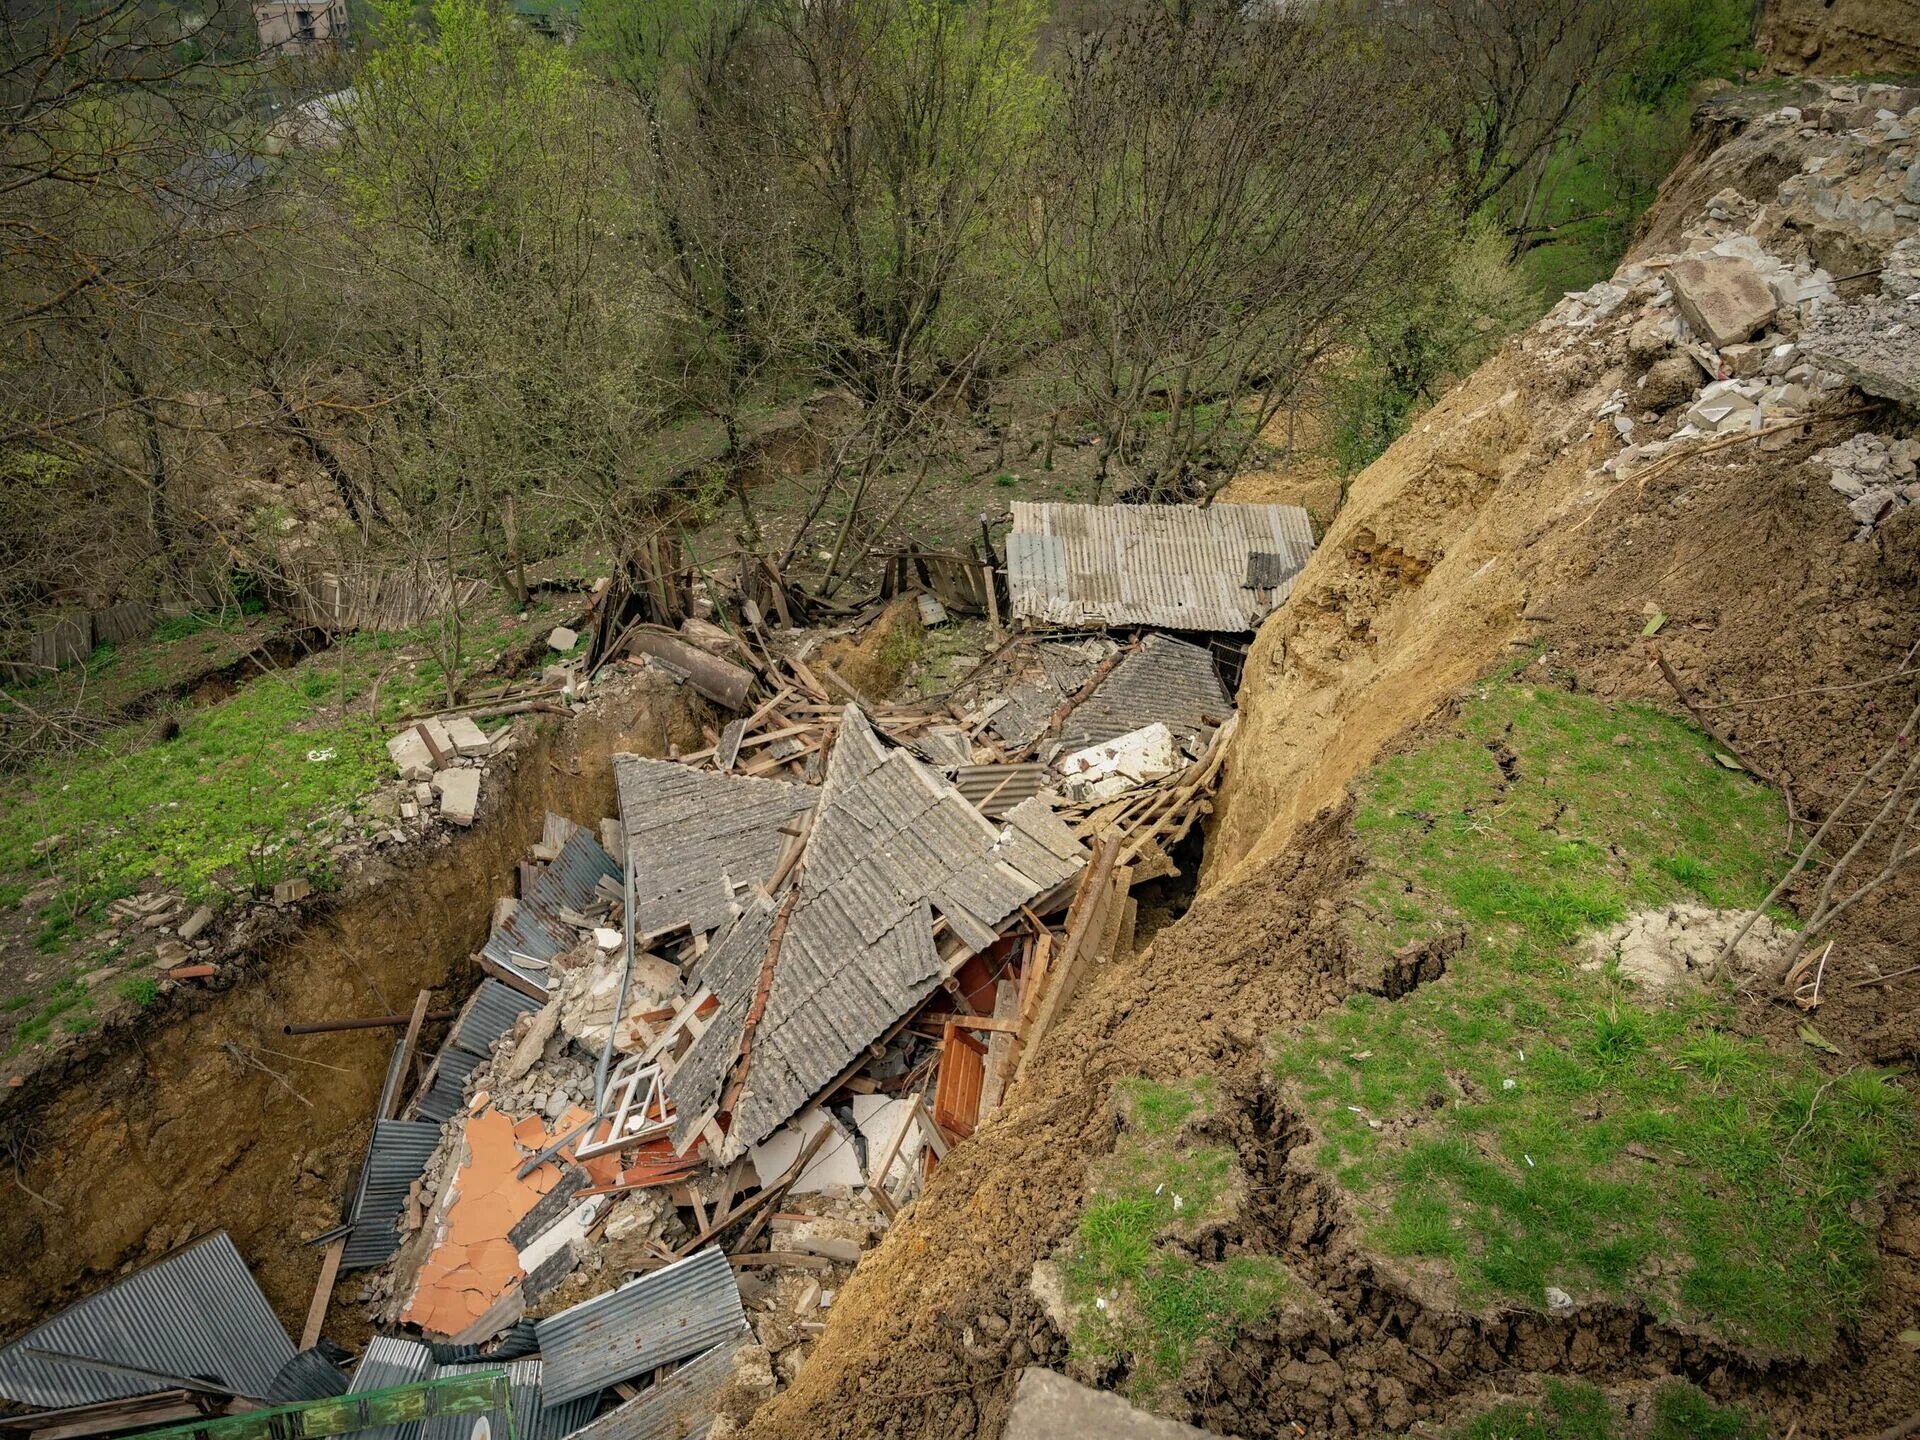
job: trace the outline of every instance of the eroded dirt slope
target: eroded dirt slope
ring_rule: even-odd
[[[484,939],[494,897],[512,892],[511,871],[551,810],[590,822],[614,811],[610,756],[618,750],[665,755],[669,743],[698,744],[698,719],[678,686],[647,684],[597,705],[522,749],[516,767],[474,828],[369,881],[359,898],[310,917],[302,929],[248,957],[237,983],[158,1012],[152,1026],[64,1073],[45,1071],[0,1114],[0,1139],[11,1178],[0,1215],[0,1334],[10,1334],[132,1265],[215,1229],[228,1229],[278,1312],[298,1334],[322,1255],[303,1241],[338,1224],[345,1192],[363,1149],[395,1033],[383,1030],[288,1037],[280,1033],[285,1021],[404,1012],[422,987],[450,1006],[478,979],[466,958]],[[355,1325],[329,1330],[351,1340]]]
[[[1872,1319],[1826,1366],[1778,1368],[1664,1331],[1635,1314],[1570,1321],[1526,1312],[1465,1315],[1373,1268],[1337,1203],[1288,1159],[1300,1137],[1265,1085],[1267,1037],[1325,1011],[1357,986],[1337,916],[1356,864],[1343,813],[1348,784],[1498,662],[1541,656],[1541,673],[1603,697],[1679,703],[1646,649],[1649,622],[1687,692],[1749,761],[1791,787],[1801,814],[1816,814],[1888,738],[1915,695],[1911,676],[1889,682],[1920,644],[1920,507],[1891,517],[1867,541],[1812,455],[1863,428],[1899,434],[1898,418],[1842,395],[1824,419],[1677,460],[1625,482],[1600,467],[1621,445],[1602,411],[1617,390],[1640,419],[1692,403],[1702,374],[1656,404],[1641,380],[1674,351],[1634,325],[1656,290],[1643,271],[1618,315],[1569,336],[1567,306],[1456,389],[1362,477],[1287,605],[1261,632],[1247,669],[1242,721],[1200,901],[1139,954],[1100,973],[1041,1047],[1007,1107],[956,1153],[836,1300],[828,1329],[796,1384],[753,1419],[754,1437],[994,1435],[1020,1365],[1062,1362],[1067,1344],[1027,1287],[1030,1271],[1071,1233],[1086,1193],[1089,1164],[1113,1146],[1112,1083],[1126,1076],[1218,1076],[1243,1165],[1266,1182],[1252,1211],[1216,1244],[1278,1253],[1312,1285],[1321,1314],[1241,1337],[1230,1354],[1184,1378],[1184,1417],[1243,1434],[1368,1434],[1438,1420],[1527,1376],[1581,1374],[1614,1379],[1676,1373],[1811,1436],[1875,1433],[1920,1405],[1909,1353],[1893,1340],[1915,1298],[1915,1196],[1896,1195],[1882,1230],[1883,1290]],[[1913,976],[1847,992],[1820,1021],[1847,1053],[1842,1063],[1915,1058],[1901,1025],[1920,992]],[[1920,929],[1920,894],[1911,883],[1858,914],[1841,936],[1856,965],[1896,970]],[[1708,194],[1743,183],[1772,200],[1786,166],[1725,164]],[[1791,1015],[1755,1000],[1742,1024],[1793,1045]]]

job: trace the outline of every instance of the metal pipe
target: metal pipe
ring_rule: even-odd
[[[284,1035],[302,1035],[366,1029],[391,1028],[403,1028],[412,1021],[412,1013],[407,1013],[372,1017],[283,1024],[282,1031]],[[425,1017],[426,1021],[439,1022],[452,1020],[457,1012],[452,1010],[430,1011]]]

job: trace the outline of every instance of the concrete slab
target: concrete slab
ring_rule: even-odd
[[[564,626],[557,626],[549,633],[548,642],[551,649],[557,652],[564,653],[572,651],[578,640],[578,633],[572,629]]]
[[[489,753],[492,743],[491,739],[473,719],[463,716],[449,718],[445,723],[445,730],[457,753],[463,756],[483,756]]]
[[[425,741],[412,726],[405,731],[392,737],[386,743],[387,750],[402,778],[411,781],[430,780],[434,765],[432,754]]]
[[[1004,1440],[1202,1440],[1214,1434],[1135,1409],[1117,1395],[1084,1387],[1052,1371],[1031,1366],[1022,1373],[1004,1431]]]
[[[1779,302],[1758,267],[1739,257],[1708,254],[1690,257],[1672,264],[1667,273],[1678,307],[1696,333],[1717,349],[1748,340],[1775,317]]]
[[[462,826],[472,825],[477,811],[480,786],[480,772],[472,769],[440,771],[432,782],[440,797],[440,814],[453,823]]]

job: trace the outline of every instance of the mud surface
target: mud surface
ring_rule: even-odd
[[[321,1251],[302,1242],[336,1225],[363,1150],[394,1033],[370,1030],[290,1038],[280,1033],[284,1022],[405,1011],[421,987],[435,991],[435,1009],[456,1004],[478,981],[466,958],[484,939],[494,897],[513,892],[512,869],[550,810],[591,822],[615,809],[609,756],[620,750],[665,755],[670,742],[695,747],[701,718],[681,688],[651,681],[599,700],[589,711],[525,744],[472,830],[427,846],[353,887],[352,895],[234,965],[231,987],[181,997],[101,1052],[61,1072],[44,1072],[0,1112],[0,1155],[13,1161],[1,1175],[0,1339],[123,1270],[215,1228],[229,1230],[275,1308],[297,1335],[317,1276]],[[328,1333],[353,1341],[355,1321],[343,1313]]]

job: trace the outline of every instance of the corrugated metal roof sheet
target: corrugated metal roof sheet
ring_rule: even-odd
[[[710,1246],[689,1257],[538,1322],[537,1327],[546,1368],[546,1392],[549,1405],[577,1399],[662,1365],[700,1352],[740,1334],[748,1326],[731,1266],[719,1246]]]
[[[431,1082],[413,1098],[408,1107],[409,1118],[443,1123],[452,1117],[465,1104],[465,1084],[472,1071],[485,1063],[486,1057],[448,1043],[434,1061]]]
[[[735,1360],[745,1336],[715,1346],[686,1362],[669,1376],[575,1432],[574,1440],[683,1440],[702,1433],[715,1415],[718,1399],[732,1376]]]
[[[1013,618],[1041,623],[1089,626],[1141,624],[1176,629],[1238,632],[1253,629],[1291,591],[1292,575],[1273,587],[1248,587],[1249,557],[1256,552],[1289,556],[1303,566],[1313,547],[1310,519],[1302,507],[1273,505],[1075,505],[1015,501],[1012,532],[1007,537],[1007,568]]]
[[[422,1175],[439,1142],[440,1124],[430,1121],[376,1120],[349,1217],[354,1227],[342,1255],[342,1269],[364,1268],[382,1263],[398,1249],[401,1240],[395,1227],[411,1184]]]
[[[702,772],[681,764],[621,754],[613,758],[621,814],[633,863],[635,928],[639,937],[667,933],[684,926],[702,934],[729,923],[738,890],[770,879],[785,846],[779,831],[812,809],[817,793],[809,787],[776,780]]]
[[[285,1405],[307,1400],[326,1398],[344,1393],[348,1387],[348,1379],[319,1346],[298,1352],[281,1368],[263,1399],[275,1405]]]
[[[540,1008],[540,1002],[492,978],[483,981],[470,999],[452,1034],[451,1043],[477,1055],[488,1055],[494,1042],[509,1029],[521,1014]]]
[[[248,1398],[263,1398],[296,1350],[228,1235],[222,1230],[188,1245],[72,1305],[0,1349],[0,1396],[24,1405],[52,1409],[137,1397],[173,1387],[173,1379],[196,1380]],[[78,1360],[94,1360],[149,1373],[138,1375],[81,1364]]]
[[[1071,877],[1085,861],[1076,844],[1069,858],[1026,832],[1041,823],[1025,803],[996,825],[983,817],[956,790],[904,750],[884,748],[857,707],[846,707],[797,879],[798,887],[728,1134],[729,1155],[760,1141],[798,1110],[855,1055],[936,988],[941,968],[931,932],[935,908],[969,947],[983,950],[1019,906]],[[766,942],[750,933],[723,967],[713,964],[699,977],[720,998],[721,1010],[688,1050],[667,1087],[677,1114],[676,1145],[683,1145],[715,1104],[755,995]],[[769,925],[764,906],[743,914],[735,929]],[[1064,826],[1047,840],[1058,845]]]
[[[490,960],[524,978],[543,991],[549,989],[548,970],[542,963],[573,947],[578,937],[573,927],[558,918],[562,909],[584,914],[599,903],[598,883],[602,876],[618,881],[621,871],[591,832],[577,825],[567,832],[555,860],[538,870],[510,917],[490,935],[481,952]],[[558,818],[549,816],[548,834],[559,833],[550,821]]]
[[[1234,702],[1220,680],[1210,650],[1162,635],[1149,635],[1140,649],[1117,664],[1088,699],[1073,711],[1062,726],[1061,742],[1068,751],[1098,744],[1157,722],[1165,722],[1177,739],[1190,739],[1221,723],[1233,712]]]
[[[504,1369],[513,1399],[513,1416],[515,1440],[559,1440],[585,1424],[598,1404],[598,1390],[566,1403],[548,1404],[543,1393],[544,1366],[540,1360],[522,1359],[503,1361],[498,1359],[436,1364],[427,1345],[404,1338],[377,1336],[369,1341],[349,1388],[353,1394],[453,1375]],[[358,1440],[467,1440],[479,1415],[440,1416],[362,1431]],[[487,1411],[494,1436],[506,1437],[505,1415]]]

